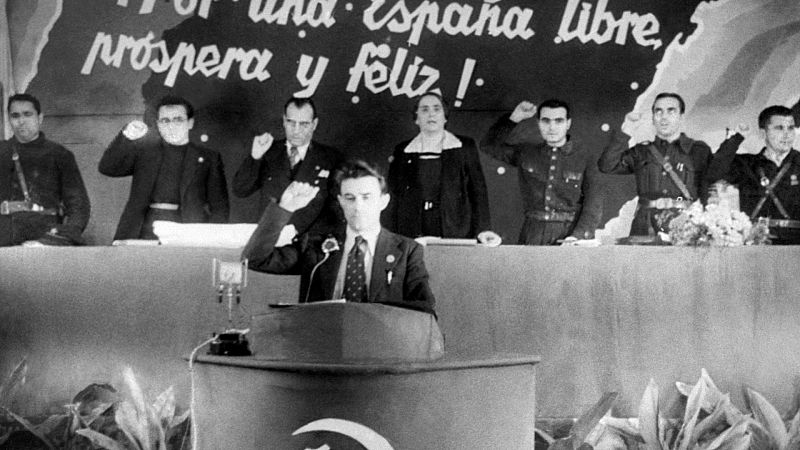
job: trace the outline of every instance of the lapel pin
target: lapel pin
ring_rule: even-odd
[[[394,263],[396,259],[394,255],[390,254],[386,256],[386,262],[390,264]]]
[[[204,162],[204,158],[203,157],[199,157],[198,159],[198,163],[202,163]]]

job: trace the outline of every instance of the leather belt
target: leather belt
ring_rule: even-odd
[[[659,198],[654,200],[643,199],[639,199],[639,205],[645,208],[657,209],[661,210],[668,209],[684,209],[688,208],[691,204],[691,202],[686,200],[681,199],[667,198]]]
[[[800,220],[786,219],[773,219],[759,218],[759,223],[763,223],[761,222],[765,220],[770,228],[781,228],[800,229]]]
[[[541,221],[562,222],[569,222],[573,221],[575,217],[575,213],[571,212],[543,211],[532,211],[526,213],[526,217],[537,220]]]
[[[175,211],[179,210],[180,206],[181,205],[169,203],[152,203],[148,206],[152,209],[156,209],[165,210]]]
[[[46,215],[58,215],[58,210],[51,208],[45,208],[35,203],[23,201],[4,201],[0,203],[0,215],[8,215],[20,212],[31,212]]]

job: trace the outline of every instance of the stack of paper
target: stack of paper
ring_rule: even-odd
[[[170,246],[240,248],[244,246],[255,229],[257,224],[188,224],[165,221],[155,221],[153,226],[154,232],[158,237],[161,245]]]

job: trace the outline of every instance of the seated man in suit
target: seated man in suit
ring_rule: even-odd
[[[306,206],[317,194],[321,187],[295,181],[282,193],[279,205],[272,201],[266,208],[256,229],[243,251],[242,258],[248,258],[250,269],[277,274],[301,274],[299,302],[308,302],[343,298],[348,301],[380,303],[426,311],[433,314],[435,300],[428,284],[428,274],[423,261],[423,247],[413,240],[390,232],[380,226],[380,212],[388,206],[389,196],[384,177],[363,161],[345,163],[336,173],[334,180],[338,189],[338,199],[347,223],[334,229],[330,234],[305,233],[293,240],[284,228],[294,212]]]
[[[328,201],[329,187],[329,178],[335,168],[342,160],[339,151],[312,140],[318,121],[316,106],[311,98],[303,98],[291,97],[284,106],[283,123],[285,139],[275,140],[269,132],[254,137],[250,154],[244,158],[234,177],[233,184],[233,194],[243,198],[258,192],[257,203],[252,210],[260,215],[270,202],[277,201],[290,183],[296,181],[310,184],[321,188],[309,204],[295,212],[288,223],[299,234],[305,233],[321,214],[325,215],[324,220],[331,223],[338,221],[333,201]],[[254,221],[260,216],[256,215],[250,219]]]

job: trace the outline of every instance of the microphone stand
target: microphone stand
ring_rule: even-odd
[[[323,259],[314,266],[310,274],[309,279],[309,286],[308,284],[306,295],[304,299],[303,303],[308,303],[308,299],[309,297],[312,284],[314,275],[317,269],[328,259],[330,255],[330,251],[323,250],[324,254]]]
[[[308,299],[309,297],[314,275],[317,270],[324,262],[328,260],[331,253],[340,249],[338,242],[335,238],[329,237],[322,243],[321,249],[324,254],[323,259],[316,264],[313,268],[310,274],[308,284],[307,291],[304,299],[302,303],[308,303]]]

